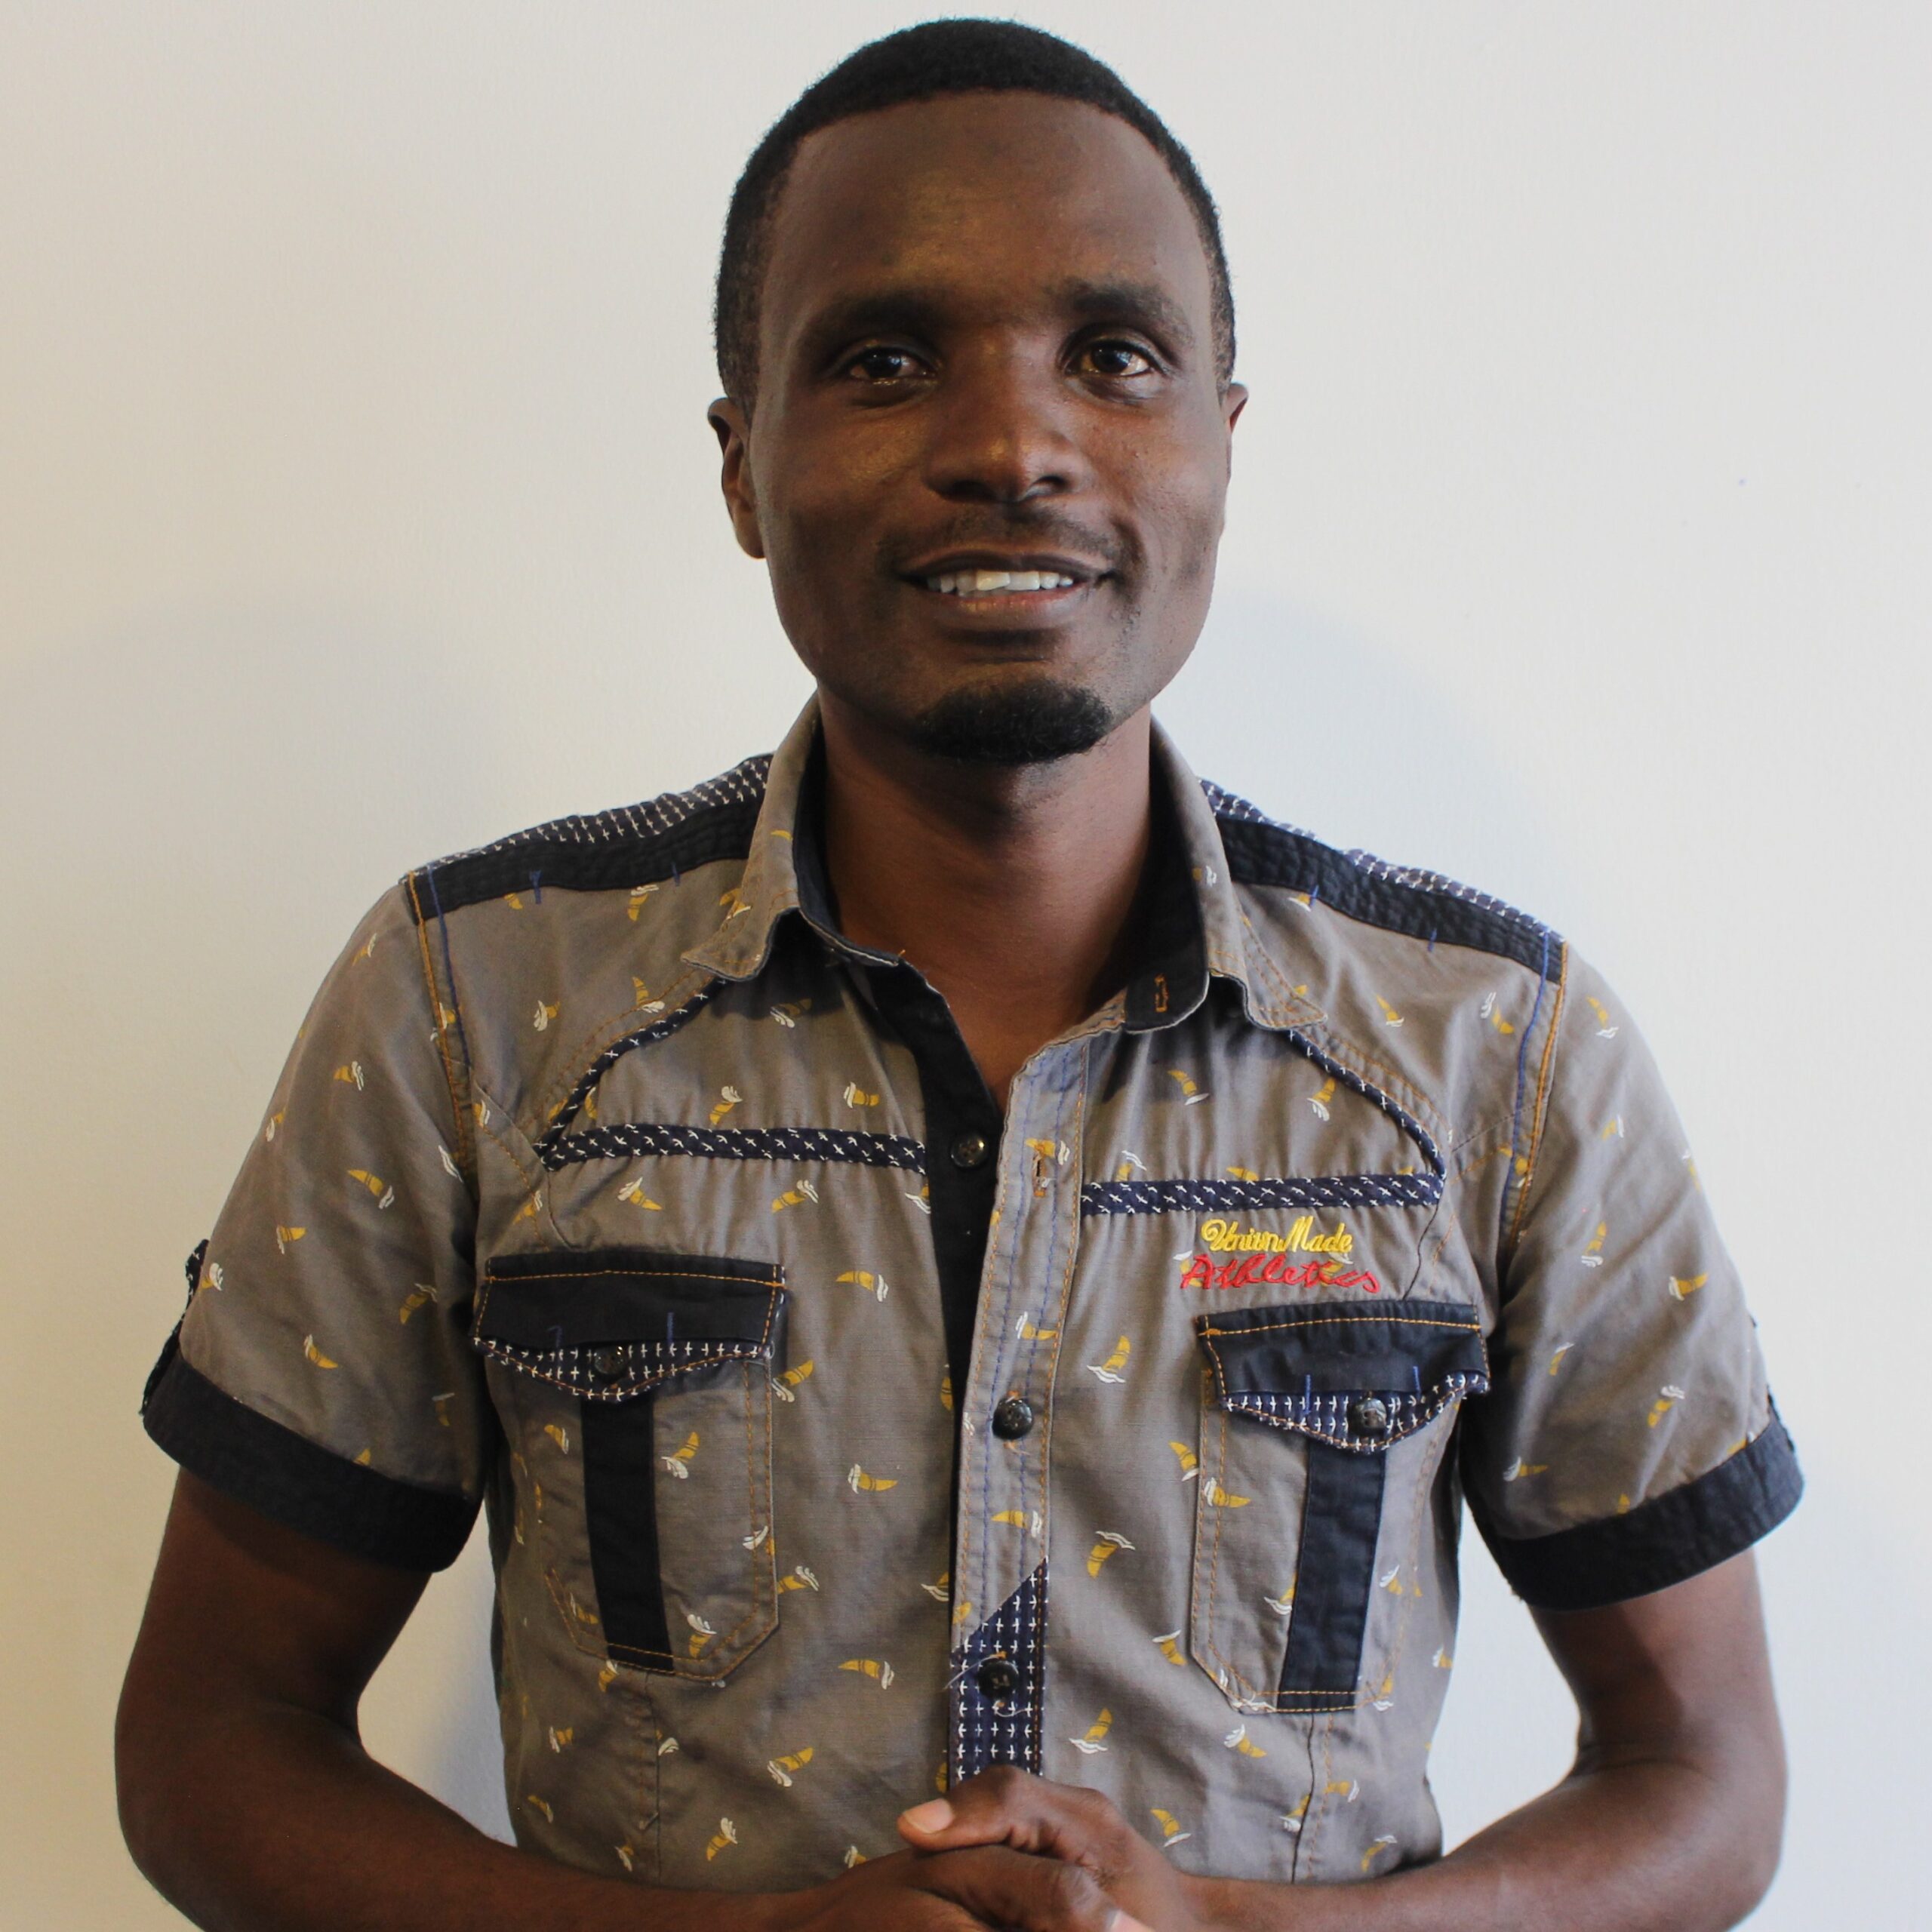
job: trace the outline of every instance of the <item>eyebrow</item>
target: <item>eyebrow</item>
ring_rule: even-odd
[[[804,360],[815,365],[852,340],[869,334],[904,332],[931,339],[943,332],[956,307],[956,298],[940,288],[911,285],[872,291],[835,300],[809,321],[799,340]],[[1177,354],[1184,355],[1195,347],[1198,334],[1183,307],[1159,286],[1144,281],[1072,280],[1053,284],[1047,291],[1048,306],[1088,324],[1114,321],[1142,328],[1161,338]]]

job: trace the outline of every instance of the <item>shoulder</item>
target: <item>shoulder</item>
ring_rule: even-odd
[[[763,799],[771,755],[762,753],[688,789],[592,814],[562,817],[425,863],[409,872],[398,887],[419,922],[444,918],[467,906],[551,890],[572,893],[635,891],[709,863],[744,859]]]
[[[1306,940],[1397,960],[1411,952],[1432,960],[1443,949],[1515,965],[1541,979],[1559,970],[1565,943],[1552,928],[1495,896],[1429,869],[1392,863],[1358,849],[1341,850],[1297,828],[1272,819],[1247,800],[1204,780],[1201,786],[1216,819],[1232,883],[1269,924],[1292,921]],[[1332,917],[1311,921],[1306,915],[1324,910]]]

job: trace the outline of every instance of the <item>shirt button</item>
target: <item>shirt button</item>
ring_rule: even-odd
[[[996,1405],[991,1420],[994,1435],[1004,1440],[1015,1440],[1026,1436],[1033,1429],[1036,1414],[1031,1404],[1021,1398],[1011,1396]]]
[[[624,1351],[615,1347],[606,1346],[597,1349],[591,1355],[590,1365],[594,1373],[599,1379],[607,1381],[614,1380],[623,1374],[626,1364]]]
[[[989,1143],[983,1135],[968,1132],[957,1137],[950,1148],[950,1158],[955,1166],[964,1170],[975,1169],[983,1164],[990,1152]]]
[[[1389,1426],[1389,1414],[1386,1404],[1380,1398],[1372,1395],[1357,1397],[1347,1405],[1346,1419],[1352,1433],[1365,1436],[1380,1436],[1387,1432]]]
[[[995,1657],[982,1664],[977,1673],[976,1681],[981,1694],[992,1702],[1005,1701],[1017,1689],[1020,1680],[1017,1670],[1011,1661],[1003,1657]]]

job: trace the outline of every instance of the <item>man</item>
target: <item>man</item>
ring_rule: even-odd
[[[804,96],[753,156],[733,205],[718,282],[724,494],[818,693],[783,747],[691,792],[521,834],[414,872],[364,921],[317,998],[149,1390],[148,1426],[184,1467],[122,1712],[122,1807],[143,1869],[198,1923],[219,1927],[1705,1927],[1734,1924],[1768,1883],[1780,1835],[1783,1767],[1749,1550],[1798,1492],[1739,1293],[1647,1057],[1609,993],[1546,928],[1463,888],[1329,850],[1191,777],[1148,709],[1193,645],[1208,605],[1235,420],[1232,306],[1211,203],[1184,152],[1107,69],[1026,29],[954,21],[868,47]],[[1577,1693],[1583,1726],[1569,1778],[1444,1859],[1423,1766],[1452,1660],[1457,1532],[1463,1497]],[[433,1569],[452,1560],[486,1502],[499,1586],[494,1638],[516,1850],[492,1843],[361,1752],[356,1700]]]

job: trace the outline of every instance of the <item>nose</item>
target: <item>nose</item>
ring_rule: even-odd
[[[1034,367],[1021,355],[1002,354],[950,370],[927,411],[926,481],[936,494],[951,501],[1012,505],[1040,502],[1078,493],[1091,482],[1091,466],[1078,438],[1073,404],[1056,371]]]

